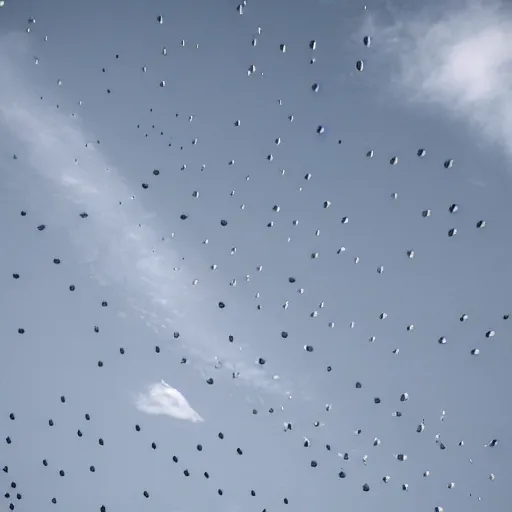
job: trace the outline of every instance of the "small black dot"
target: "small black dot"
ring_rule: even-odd
[[[219,301],[218,306],[220,309],[224,309],[225,308],[225,304],[224,302],[220,302]]]
[[[73,284],[69,286],[69,290],[71,291],[75,291],[76,288],[75,285],[74,286]]]
[[[159,346],[155,346],[155,351],[156,353],[160,353],[160,348]]]

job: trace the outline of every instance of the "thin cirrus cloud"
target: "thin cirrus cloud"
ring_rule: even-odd
[[[391,13],[395,21],[391,23],[384,22],[377,16],[369,13],[363,28],[366,35],[372,35],[376,52],[382,51],[381,55],[392,75],[391,84],[395,92],[416,104],[425,104],[440,107],[443,111],[468,124],[483,141],[497,144],[512,158],[512,103],[510,99],[512,88],[512,11],[503,3],[492,1],[452,1],[438,6],[427,6],[420,10],[401,9],[395,14]]]
[[[202,417],[192,408],[186,399],[179,391],[168,384],[163,379],[161,381],[150,386],[147,392],[139,394],[136,399],[136,406],[142,412],[153,415],[166,415],[176,419],[191,421],[195,423],[204,421]]]
[[[44,200],[45,217],[51,217],[67,229],[70,238],[78,247],[79,257],[92,267],[94,276],[103,283],[118,283],[132,308],[158,334],[173,341],[169,344],[190,356],[190,363],[203,375],[211,373],[216,362],[221,361],[223,369],[229,376],[236,371],[240,382],[255,388],[282,395],[286,394],[282,384],[273,380],[266,370],[254,364],[256,357],[250,349],[242,351],[227,343],[219,333],[214,320],[201,313],[209,291],[190,286],[194,278],[184,270],[176,271],[182,261],[180,256],[161,240],[162,226],[144,208],[140,200],[130,200],[134,188],[111,166],[98,146],[85,142],[97,139],[85,130],[79,116],[66,113],[39,99],[40,94],[26,77],[19,63],[29,62],[32,54],[31,44],[24,33],[11,33],[0,38],[0,125],[3,133],[14,140],[17,154],[16,166],[25,165],[27,172],[17,173],[13,179],[22,181],[25,196],[39,187],[32,182],[40,178],[51,194],[52,200]],[[78,214],[85,210],[89,217],[77,225]],[[171,337],[176,329],[183,333],[177,341]],[[120,207],[119,200],[130,205]]]

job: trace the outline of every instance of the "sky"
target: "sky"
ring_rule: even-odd
[[[504,3],[450,1],[416,9],[403,2],[346,3],[332,0],[302,5],[266,1],[212,5],[201,0],[175,5],[156,0],[119,6],[95,1],[73,5],[62,0],[6,2],[0,10],[0,115],[3,234],[1,303],[3,338],[0,347],[2,462],[6,465],[0,477],[7,509],[149,510],[299,510],[351,506],[363,510],[507,510],[512,498],[506,479],[511,419],[505,408],[509,389],[511,282],[510,271],[510,109],[511,13]]]

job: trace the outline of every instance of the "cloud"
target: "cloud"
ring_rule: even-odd
[[[510,99],[512,88],[512,14],[509,7],[497,2],[453,1],[436,8],[429,5],[419,12],[414,8],[412,13],[403,8],[396,14],[390,13],[395,21],[389,23],[376,16],[370,15],[364,25],[364,35],[372,35],[377,54],[383,57],[395,93],[415,104],[436,105],[446,113],[465,122],[488,142],[499,145],[512,158],[512,103]]]
[[[151,385],[146,393],[139,394],[136,400],[136,406],[142,412],[154,415],[166,415],[178,419],[194,422],[204,422],[203,418],[191,407],[183,395],[176,389],[172,387],[163,380],[161,382]]]
[[[78,113],[72,115],[40,99],[34,80],[26,70],[33,58],[29,34],[12,33],[0,38],[0,126],[5,137],[14,138],[17,155],[16,166],[24,166],[25,173],[16,173],[15,179],[23,181],[24,194],[41,186],[33,177],[38,175],[51,191],[51,200],[45,199],[45,216],[53,215],[54,224],[60,222],[92,268],[94,277],[102,283],[117,283],[123,287],[124,295],[134,310],[160,335],[168,334],[173,347],[179,347],[202,374],[211,374],[216,361],[221,361],[225,372],[239,371],[239,382],[262,390],[285,394],[279,383],[273,380],[264,369],[255,365],[256,355],[249,350],[243,351],[225,341],[214,318],[202,314],[208,291],[190,286],[195,277],[180,269],[181,256],[161,240],[162,226],[145,209],[140,199],[131,195],[141,185],[129,184],[107,160],[99,145],[85,142],[97,139],[93,133],[87,133]],[[82,222],[77,218],[80,211],[85,211],[90,215]],[[180,340],[173,340],[171,332],[181,331]],[[71,93],[64,89],[63,95]]]

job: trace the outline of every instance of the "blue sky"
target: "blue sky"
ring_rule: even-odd
[[[356,508],[360,510],[507,510],[512,495],[505,483],[512,417],[507,412],[511,294],[510,191],[510,108],[511,18],[506,5],[454,2],[416,9],[403,3],[286,2],[208,3],[200,0],[174,5],[159,1],[126,3],[6,2],[0,10],[0,115],[3,227],[0,365],[0,430],[3,436],[1,485],[16,510],[121,510],[218,511]]]

